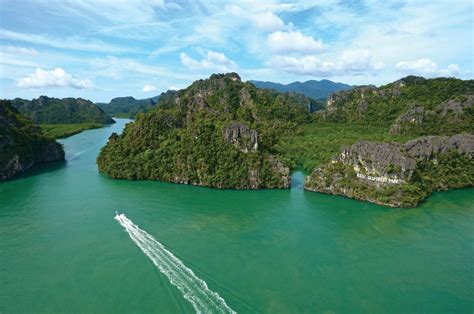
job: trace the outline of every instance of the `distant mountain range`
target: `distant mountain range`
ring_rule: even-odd
[[[342,83],[335,82],[325,79],[319,81],[315,80],[311,80],[304,82],[294,82],[287,85],[273,82],[265,81],[260,81],[250,80],[256,87],[261,88],[272,89],[283,93],[290,92],[294,92],[303,94],[308,97],[315,99],[319,99],[326,98],[332,93],[344,90],[348,90],[354,87],[350,85]]]
[[[113,115],[117,115],[119,114],[124,115],[128,115],[132,117],[141,112],[145,112],[149,110],[153,106],[154,106],[159,97],[159,96],[143,99],[136,99],[130,95],[125,97],[120,97],[114,98],[108,103],[95,103],[108,114]]]

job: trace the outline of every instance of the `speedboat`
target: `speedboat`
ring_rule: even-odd
[[[117,211],[115,211],[115,216],[120,216],[118,215],[122,214]]]

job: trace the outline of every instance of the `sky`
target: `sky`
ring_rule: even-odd
[[[75,1],[57,0],[0,0],[0,98],[35,98],[41,95],[56,97],[81,97],[97,102],[108,102],[111,98],[129,95],[139,99],[151,97],[169,89],[183,89],[195,80],[208,77],[212,73],[236,72],[245,80],[259,80],[286,83],[297,81],[328,79],[349,84],[385,84],[410,74],[431,77],[443,76],[473,79],[474,6],[471,0],[376,0],[255,1],[113,0]]]

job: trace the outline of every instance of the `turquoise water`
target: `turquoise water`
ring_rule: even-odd
[[[277,313],[300,312],[354,313],[447,312],[472,313],[474,308],[474,194],[472,189],[436,193],[417,209],[399,210],[338,197],[302,191],[303,177],[301,173],[293,174],[293,188],[289,190],[224,191],[158,182],[112,180],[98,172],[94,159],[112,131],[119,131],[128,120],[117,119],[118,123],[110,127],[87,131],[61,141],[65,145],[67,162],[48,166],[14,180],[0,183],[0,312],[156,312],[194,312],[194,307],[134,242],[114,218],[114,210],[120,210],[136,225],[158,241],[237,312],[266,312]]]

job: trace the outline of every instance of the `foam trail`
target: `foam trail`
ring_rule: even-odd
[[[186,300],[192,304],[197,313],[237,313],[228,306],[223,298],[217,293],[209,289],[205,281],[196,276],[192,270],[184,265],[183,262],[174,255],[159,242],[146,232],[141,229],[123,214],[119,214],[114,217],[129,235],[133,242],[147,255],[160,271],[163,274],[167,277],[170,282],[180,290]]]

